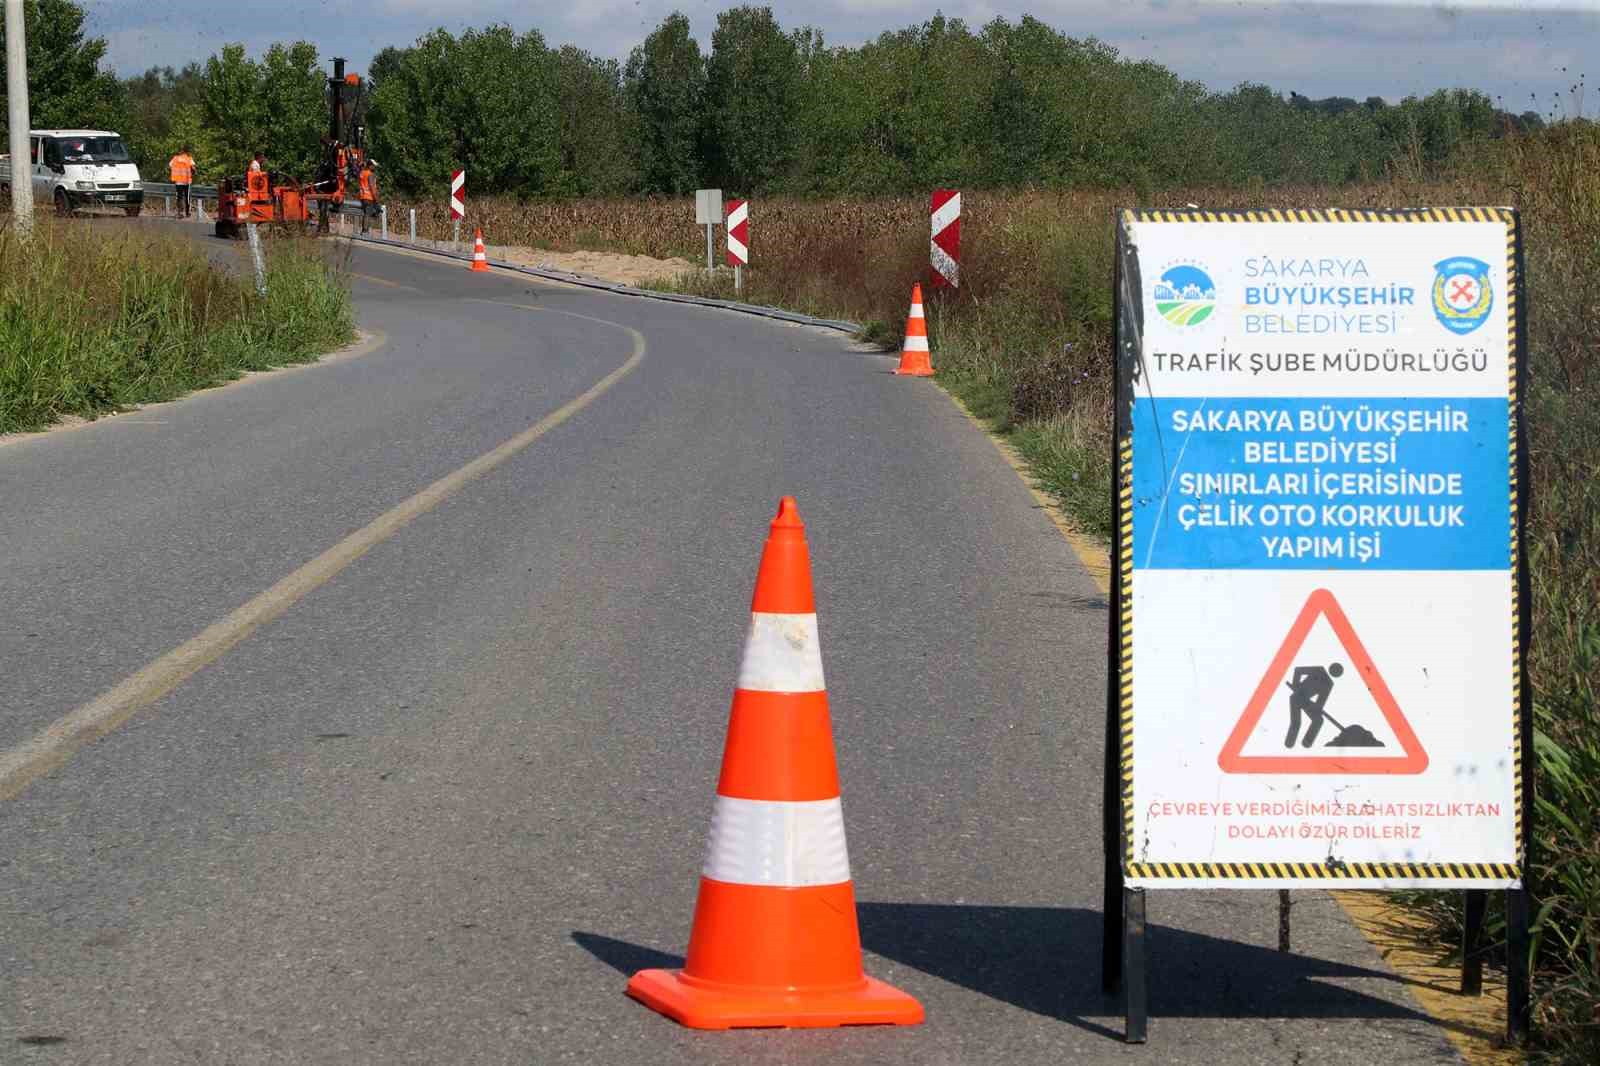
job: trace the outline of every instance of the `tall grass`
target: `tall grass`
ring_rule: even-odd
[[[963,281],[958,294],[925,290],[938,379],[1009,437],[1084,529],[1108,537],[1112,222],[1117,206],[1289,207],[1332,206],[1363,208],[1510,203],[1522,209],[1529,290],[1531,387],[1527,402],[1533,487],[1528,548],[1532,571],[1533,651],[1528,665],[1534,693],[1537,825],[1531,860],[1536,907],[1536,1012],[1551,1058],[1574,1063],[1600,1063],[1600,126],[1575,123],[1477,148],[1445,174],[1426,177],[1401,169],[1388,181],[1357,186],[1190,189],[1151,198],[1128,192],[963,192]],[[869,337],[897,343],[912,281],[927,278],[927,202],[908,198],[894,201],[803,204],[762,200],[752,206],[752,263],[745,298],[864,322]],[[1433,894],[1412,899],[1432,918],[1442,956],[1459,945],[1460,905],[1452,896]],[[682,204],[654,215],[636,204],[654,244],[693,222]],[[677,287],[730,296],[728,278],[700,273],[681,278]],[[574,218],[609,208],[568,206]]]
[[[242,275],[212,263],[200,247],[181,237],[159,235],[143,227],[41,220],[30,243],[19,243],[6,224],[0,234],[0,433],[41,428],[65,415],[92,417],[130,405],[166,399],[237,377],[241,372],[312,360],[347,341],[354,332],[347,286],[321,250],[297,240],[268,241],[267,297],[258,296]]]

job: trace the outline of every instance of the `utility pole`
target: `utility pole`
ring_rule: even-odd
[[[31,234],[33,215],[32,161],[29,154],[30,114],[29,110],[26,59],[26,47],[23,0],[5,0],[5,24],[7,51],[7,93],[13,225],[19,238],[26,238]]]

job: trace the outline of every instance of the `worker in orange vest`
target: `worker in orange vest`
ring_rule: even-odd
[[[188,145],[184,145],[179,153],[175,154],[169,162],[170,177],[177,194],[177,208],[180,217],[187,218],[190,214],[190,194],[195,166],[195,161]]]
[[[265,167],[265,152],[258,151],[251,163],[246,178],[247,194],[250,207],[250,221],[271,221],[270,194],[270,179]]]
[[[366,159],[363,163],[359,176],[359,196],[363,212],[362,231],[367,232],[370,226],[371,220],[379,215],[377,180],[375,174],[376,163]]]

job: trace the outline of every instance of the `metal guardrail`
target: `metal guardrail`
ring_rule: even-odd
[[[639,288],[570,272],[522,265],[490,259],[490,264],[498,268],[617,294],[728,310],[800,324],[811,325],[854,334],[861,332],[863,327],[853,322],[820,318],[769,306]],[[405,239],[348,233],[343,235],[350,240],[416,251],[469,262],[472,254],[463,246],[459,250],[449,242],[425,238]],[[169,183],[144,182],[145,202],[149,205],[151,197],[169,197],[175,202],[176,186]],[[191,200],[217,200],[216,186],[193,185],[190,191]],[[336,213],[359,217],[362,213],[361,207],[344,204]]]
[[[149,206],[153,198],[165,198],[168,202],[169,211],[176,202],[177,186],[171,183],[150,182],[146,180],[143,184],[145,204]],[[195,184],[190,187],[190,201],[209,201],[213,203],[218,199],[217,186]],[[346,203],[336,210],[336,213],[358,216],[362,213],[360,207]]]
[[[522,265],[489,258],[489,265],[500,269],[622,295],[722,309],[799,324],[816,326],[853,334],[860,333],[864,327],[854,322],[820,318],[769,306],[639,288],[570,272]],[[470,262],[472,254],[447,248],[450,242],[420,239],[415,242],[391,237],[387,239],[366,235],[351,234],[346,237],[351,241],[414,251]]]

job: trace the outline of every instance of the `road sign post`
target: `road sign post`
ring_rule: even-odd
[[[713,260],[714,227],[723,220],[723,205],[721,189],[698,189],[696,193],[696,222],[706,228],[706,260],[708,276],[714,271]]]
[[[747,200],[728,200],[727,205],[726,228],[726,263],[734,268],[735,293],[742,291],[742,268],[749,263],[749,224]]]
[[[1395,211],[1122,212],[1117,230],[1114,544],[1107,717],[1105,986],[1124,986],[1130,1041],[1143,1031],[1143,889],[1396,888],[1508,892],[1509,1037],[1527,1033],[1527,852],[1532,806],[1526,559],[1521,550],[1527,483],[1524,418],[1526,312],[1518,215],[1509,208]],[[1475,956],[1483,900],[1469,903],[1464,988],[1478,986]],[[1289,946],[1287,898],[1280,895],[1280,947]]]

